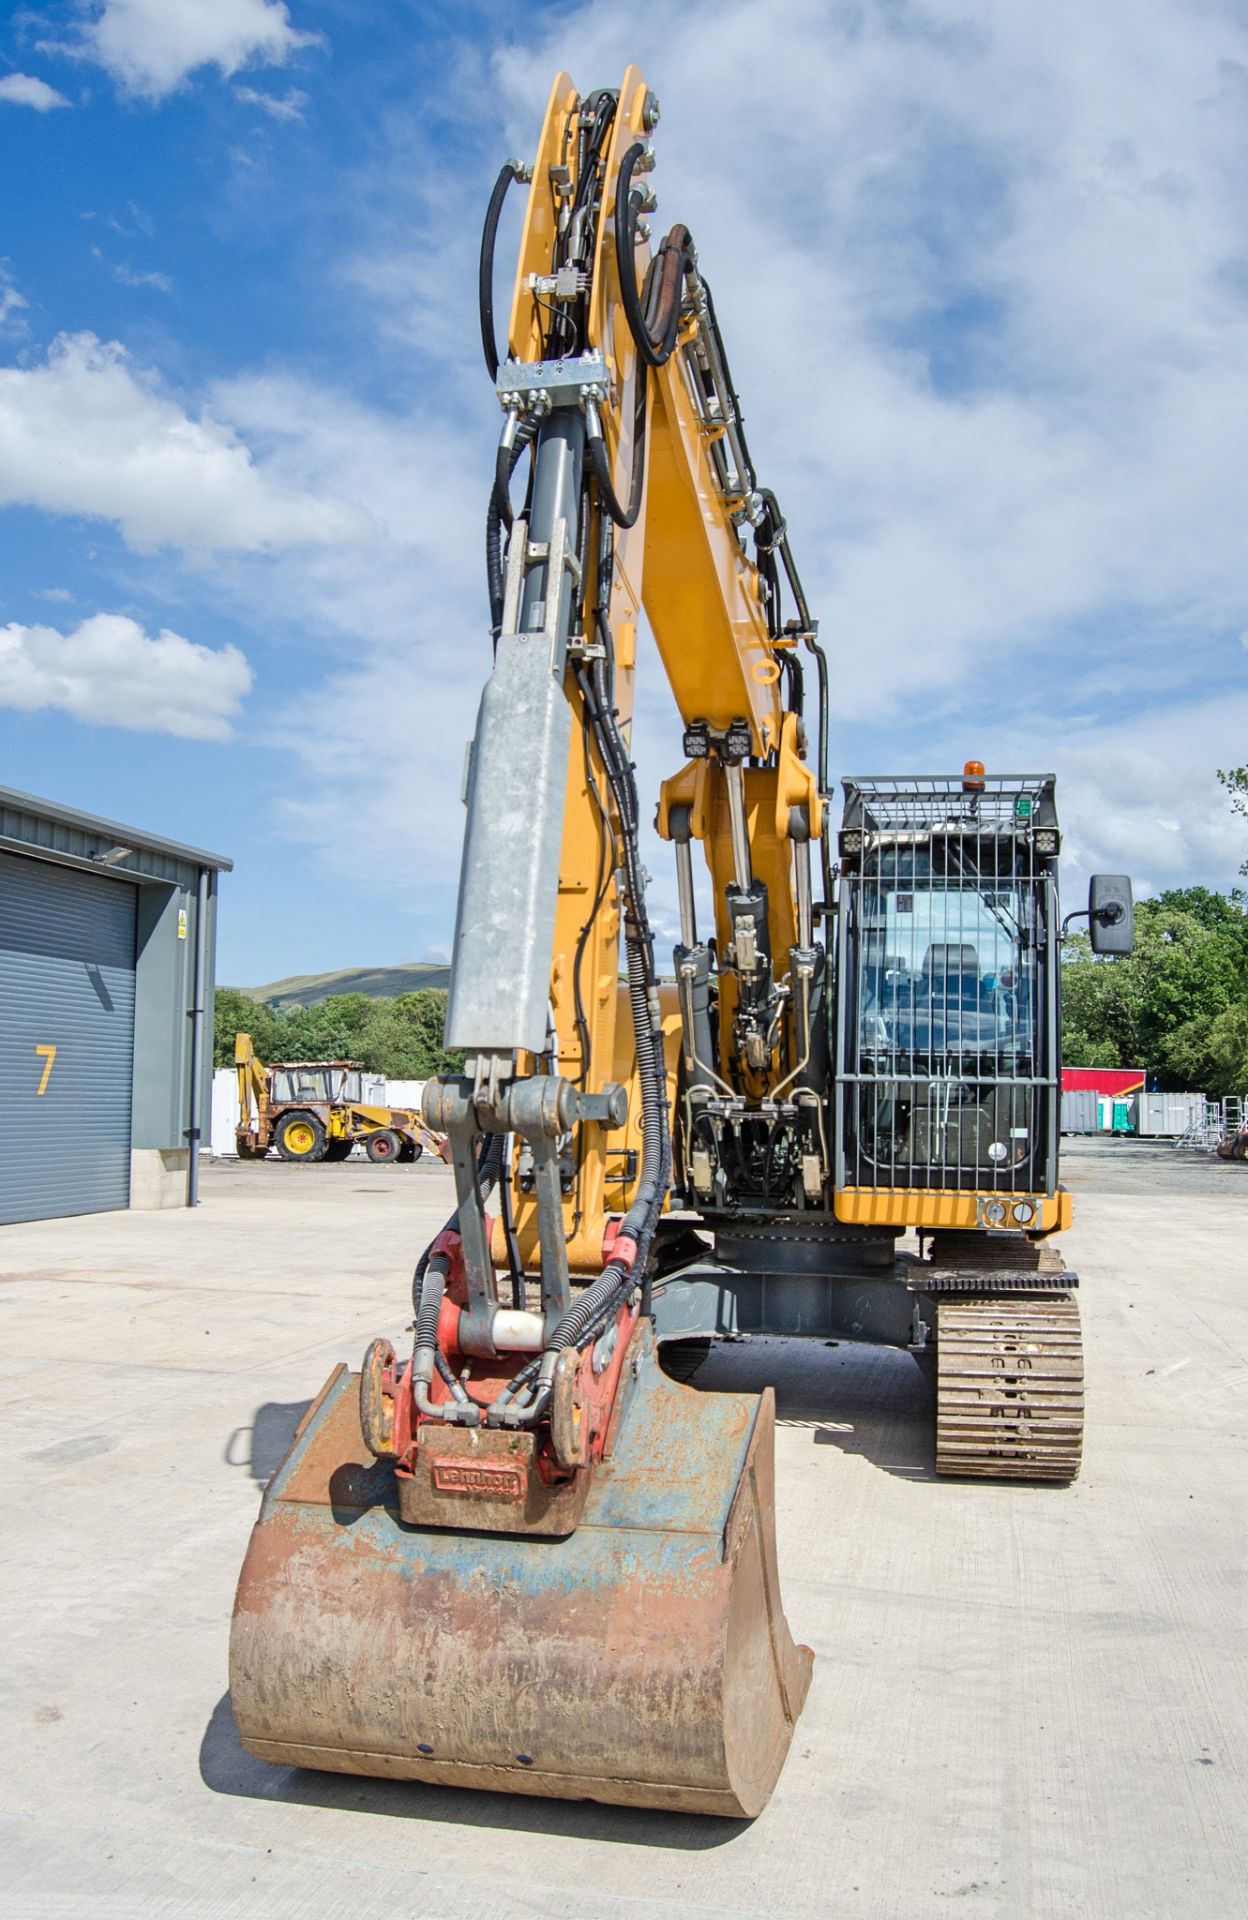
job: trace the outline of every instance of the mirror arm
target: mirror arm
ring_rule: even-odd
[[[1124,917],[1125,910],[1121,904],[1116,902],[1094,911],[1090,909],[1076,910],[1066,915],[1061,922],[1058,937],[1059,942],[1067,939],[1067,930],[1071,923],[1078,919],[1086,919],[1090,922],[1094,919],[1102,925],[1117,925]]]

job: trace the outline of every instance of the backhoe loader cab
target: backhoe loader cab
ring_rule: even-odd
[[[346,1100],[361,1101],[364,1097],[362,1070],[350,1063],[332,1063],[324,1065],[301,1063],[270,1068],[272,1096],[274,1103],[316,1102],[321,1104]]]

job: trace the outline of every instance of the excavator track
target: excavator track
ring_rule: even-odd
[[[937,1300],[937,1473],[943,1475],[1070,1484],[1080,1469],[1084,1410],[1084,1371],[1078,1303],[1069,1292],[947,1296]]]

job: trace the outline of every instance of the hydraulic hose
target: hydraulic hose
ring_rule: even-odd
[[[415,1343],[417,1348],[436,1348],[440,1313],[450,1264],[446,1254],[438,1254],[427,1260],[419,1288],[416,1314]]]
[[[514,520],[510,497],[510,482],[520,458],[531,442],[537,430],[536,422],[527,419],[520,422],[510,446],[500,445],[496,459],[496,474],[487,512],[486,529],[486,561],[492,638],[496,645],[501,630],[505,592],[505,567],[502,536],[504,523],[509,530]]]
[[[668,1185],[671,1164],[662,1033],[654,1027],[652,1015],[655,980],[651,937],[646,917],[637,843],[637,804],[632,769],[615,720],[603,662],[596,661],[592,684],[582,674],[581,683],[621,821],[626,885],[629,907],[626,929],[629,996],[642,1097],[643,1131],[641,1172],[635,1199],[621,1223],[619,1238],[636,1248],[631,1258],[611,1258],[599,1276],[570,1307],[556,1327],[546,1348],[546,1361],[551,1364],[561,1349],[582,1346],[614,1308],[620,1296],[642,1277]]]
[[[667,1156],[661,1056],[656,1055],[656,1038],[650,1022],[650,1006],[642,944],[635,936],[628,939],[629,991],[639,1072],[643,1086],[643,1130],[642,1171],[635,1200],[621,1222],[620,1237],[637,1245],[634,1260],[611,1259],[597,1279],[585,1290],[562,1317],[546,1347],[547,1354],[582,1344],[601,1316],[613,1306],[618,1296],[639,1277],[646,1262],[666,1187]]]
[[[614,491],[605,441],[598,423],[596,409],[589,417],[586,450],[603,503],[615,525],[625,531],[634,526],[639,515],[644,493],[646,447],[648,370],[642,363],[637,369],[632,455],[628,506],[623,507]]]
[[[496,238],[503,204],[512,180],[524,180],[527,171],[517,160],[509,159],[500,170],[491,193],[482,234],[479,265],[479,301],[481,336],[485,360],[491,380],[496,379],[500,360],[496,339],[493,306],[493,281]]]
[[[509,1135],[504,1138],[499,1184],[500,1212],[507,1252],[512,1291],[512,1304],[515,1309],[523,1310],[526,1306],[525,1278],[515,1231],[511,1186],[507,1171],[510,1158],[509,1150],[513,1136]]]
[[[693,246],[687,228],[675,226],[660,247],[658,288],[652,301],[653,312],[649,325],[636,282],[635,245],[637,209],[631,200],[632,176],[647,150],[643,142],[635,142],[625,153],[618,172],[615,209],[615,240],[617,267],[624,310],[637,349],[646,365],[657,368],[665,364],[674,349],[680,314],[680,287]]]

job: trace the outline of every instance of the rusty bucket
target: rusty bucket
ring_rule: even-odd
[[[326,1385],[266,1493],[240,1578],[229,1650],[231,1698],[242,1741],[254,1755],[274,1763],[556,1797],[752,1818],[763,1809],[779,1774],[809,1684],[812,1653],[793,1643],[781,1606],[774,1550],[773,1394],[702,1394],[672,1382],[660,1371],[648,1325],[641,1336],[608,1455],[596,1470],[582,1521],[566,1539],[446,1531],[401,1523],[392,1468],[371,1458],[360,1435],[357,1377],[340,1367]]]

